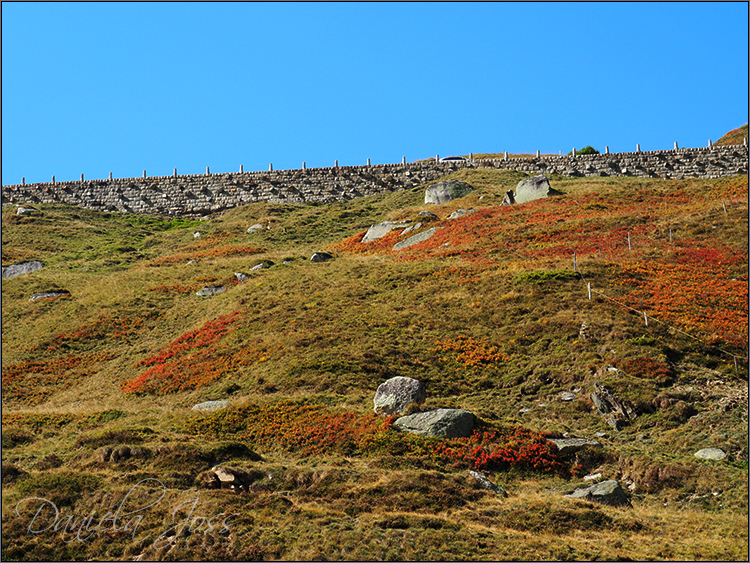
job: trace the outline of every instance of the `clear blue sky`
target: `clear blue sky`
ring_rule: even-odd
[[[748,122],[748,3],[734,3],[269,3],[2,3],[2,184],[33,182],[89,178],[155,175],[202,173],[208,165],[212,172],[267,169],[323,166],[391,162],[473,152],[565,152],[588,145],[613,151],[649,150],[701,146]]]

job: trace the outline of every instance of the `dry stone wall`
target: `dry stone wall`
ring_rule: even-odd
[[[737,145],[660,151],[570,156],[555,156],[447,162],[426,161],[413,163],[250,172],[75,181],[9,185],[2,187],[2,204],[62,203],[102,211],[173,215],[202,215],[258,201],[288,203],[329,202],[406,189],[435,181],[454,171],[467,168],[490,168],[516,170],[532,174],[555,174],[572,177],[589,176],[633,176],[659,178],[710,178],[748,173],[748,145]]]

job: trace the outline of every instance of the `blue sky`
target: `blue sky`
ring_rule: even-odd
[[[57,181],[113,176],[168,175],[176,167],[181,174],[223,171],[289,168],[339,165],[409,161],[440,155],[503,151],[556,153],[587,145],[612,151],[652,150],[704,145],[748,121],[748,3],[352,3],[2,3],[2,183]]]

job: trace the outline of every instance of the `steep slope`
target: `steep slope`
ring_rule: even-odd
[[[747,177],[677,181],[622,178],[550,178],[562,195],[510,208],[499,203],[524,174],[480,168],[451,175],[476,187],[468,197],[428,209],[439,218],[424,218],[424,188],[327,205],[251,204],[201,222],[105,214],[41,204],[37,215],[15,216],[15,207],[3,208],[3,264],[36,258],[46,265],[39,271],[3,281],[3,558],[292,559],[747,558]],[[374,390],[396,374],[422,379],[428,390],[427,407],[458,406],[474,411],[486,424],[473,440],[444,442],[399,434],[371,414]],[[629,485],[633,509],[606,507],[564,498],[591,472]],[[55,528],[52,504],[32,525],[33,497],[47,498],[63,514],[101,518],[124,502],[140,519],[128,528],[97,520],[77,540],[74,522]],[[207,470],[218,462],[256,472],[250,494],[208,489]],[[590,395],[601,385],[630,408],[630,420],[615,431],[598,412]],[[565,434],[598,439],[603,445],[567,459],[544,439]],[[374,242],[360,242],[368,226],[388,219],[424,223],[406,236],[396,231]],[[477,488],[465,471],[480,468],[511,493],[507,500]],[[392,247],[410,235],[438,226],[431,239],[397,252]],[[230,399],[231,407],[210,415],[189,410],[194,403]],[[696,459],[692,454],[711,445],[729,454],[720,462]],[[34,294],[52,289],[68,289],[68,297],[29,301]],[[227,290],[210,297],[196,296],[201,287],[220,285]],[[310,263],[311,253],[326,250],[334,260]],[[446,218],[459,207],[475,211],[454,219]],[[257,222],[268,227],[251,235],[245,229]],[[105,450],[130,450],[117,461]]]

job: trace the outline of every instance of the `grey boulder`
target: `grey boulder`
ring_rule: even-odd
[[[462,409],[452,409],[443,408],[400,417],[394,421],[393,426],[398,430],[425,436],[448,438],[470,437],[476,424],[476,416],[469,411]]]
[[[263,230],[266,228],[261,224],[255,224],[253,225],[247,229],[247,234],[252,234]]]
[[[586,447],[592,446],[593,447],[598,447],[602,445],[598,441],[581,438],[557,438],[553,439],[548,439],[548,441],[554,443],[558,449],[558,454],[562,457],[567,457],[577,452]]]
[[[726,458],[726,453],[722,450],[718,448],[705,448],[698,451],[694,454],[694,457],[701,459],[715,460],[719,461]]]
[[[44,267],[43,262],[36,260],[30,261],[23,261],[6,266],[2,266],[2,279],[9,279],[17,276],[34,272]]]
[[[618,481],[614,480],[606,480],[584,489],[578,489],[572,493],[564,496],[568,498],[578,498],[597,502],[613,506],[618,506],[631,505],[630,500]]]
[[[524,203],[538,199],[545,198],[551,195],[558,195],[561,193],[552,189],[547,178],[543,175],[538,175],[521,180],[516,187],[514,197],[515,203],[519,204]]]
[[[441,204],[467,195],[473,191],[473,187],[464,182],[452,180],[439,183],[428,187],[425,192],[425,204]]]
[[[468,209],[470,210],[463,209],[460,209],[456,210],[447,217],[448,220],[455,219],[457,218],[473,212],[476,210],[472,209]]]
[[[426,399],[426,391],[423,383],[417,379],[400,376],[396,376],[382,383],[376,391],[374,399],[374,412],[379,415],[384,416],[400,415],[404,413],[411,404],[421,405]]]
[[[27,207],[19,206],[18,205],[16,215],[29,215],[38,213],[40,212],[36,209],[31,207]]]
[[[227,289],[223,286],[207,286],[202,289],[195,294],[202,297],[208,296],[212,296],[222,292]]]
[[[397,251],[415,245],[428,239],[432,237],[439,227],[434,227],[414,235],[407,239],[398,243],[393,247],[393,251]]]
[[[67,290],[54,290],[52,291],[40,292],[35,294],[29,298],[29,301],[35,301],[43,299],[51,299],[70,295],[70,292]]]
[[[191,410],[200,411],[212,411],[219,410],[226,407],[230,404],[230,400],[215,400],[201,403],[194,405]]]
[[[398,229],[405,228],[408,226],[408,222],[394,222],[386,221],[370,227],[364,236],[361,242],[366,243],[379,239],[383,237],[393,230]]]
[[[330,254],[325,252],[316,252],[311,256],[310,261],[315,262],[324,262],[332,259],[334,257]]]

